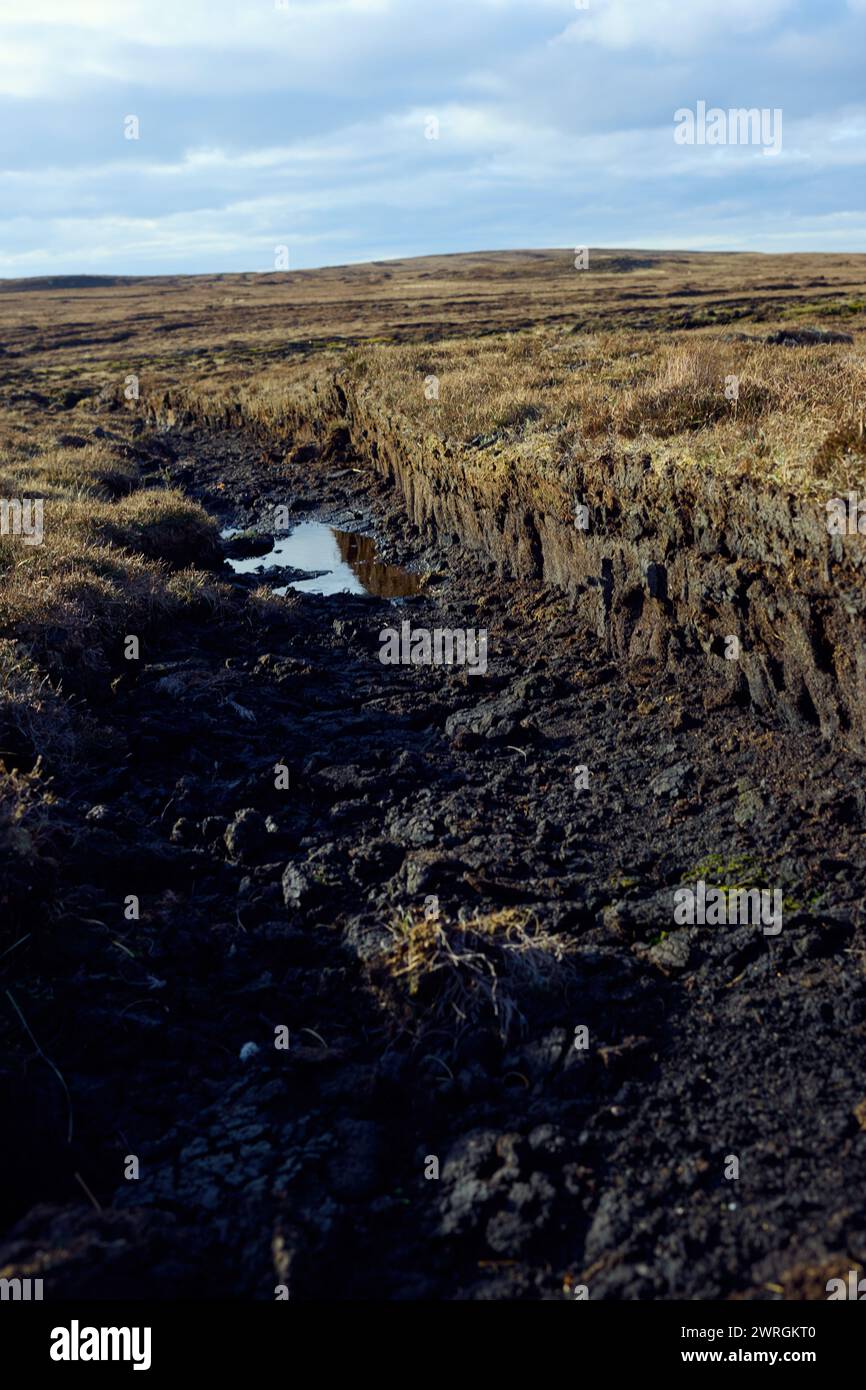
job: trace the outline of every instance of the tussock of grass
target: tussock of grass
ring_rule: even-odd
[[[122,640],[128,633],[144,637],[156,624],[220,603],[220,590],[201,572],[192,569],[171,574],[161,563],[82,539],[69,529],[47,529],[43,545],[24,549],[17,538],[0,538],[0,637],[17,637],[40,667],[57,680],[104,676],[122,659]]]
[[[663,359],[648,385],[629,391],[622,400],[621,408],[611,424],[614,429],[629,437],[641,435],[664,439],[687,432],[706,429],[721,421],[756,422],[775,407],[778,398],[775,387],[756,377],[761,368],[754,361],[748,364],[745,376],[742,355],[714,340],[700,339],[674,349]],[[736,400],[725,395],[726,385],[736,379]]]
[[[107,692],[112,674],[124,666],[124,638],[136,634],[144,648],[161,624],[215,610],[226,591],[199,568],[219,560],[217,526],[200,507],[170,489],[131,491],[138,479],[138,465],[104,442],[56,446],[41,436],[24,437],[13,418],[0,436],[0,498],[43,498],[42,543],[29,545],[21,535],[0,536],[0,951],[8,947],[34,901],[33,879],[44,885],[51,877],[50,857],[45,859],[49,800],[39,778],[43,773],[68,775],[79,763],[88,766],[111,746],[85,709],[66,696]]]
[[[218,603],[218,588],[193,567],[213,562],[219,555],[216,523],[196,504],[168,489],[139,491],[112,503],[94,497],[48,500],[44,507],[44,536],[41,545],[26,545],[21,537],[10,535],[0,538],[0,636],[19,638],[43,669],[58,678],[85,670],[103,672],[117,663],[122,636],[130,633],[141,635],[159,621],[172,618],[199,605]]]
[[[82,448],[69,448],[50,445],[27,450],[20,441],[4,448],[0,440],[0,497],[22,496],[41,497],[50,501],[78,498],[111,499],[129,492],[137,480],[138,468],[134,460],[124,459],[103,442],[91,443]]]
[[[107,545],[119,546],[135,554],[162,561],[173,568],[207,567],[220,561],[217,524],[202,508],[173,489],[137,491],[113,505],[73,511],[66,518],[70,528]]]
[[[494,1026],[503,1040],[520,1031],[525,1021],[521,1007],[541,995],[567,991],[575,976],[573,947],[544,929],[532,914],[523,909],[508,908],[454,922],[407,913],[388,927],[393,943],[376,970],[377,989],[384,994],[405,1029],[416,1036],[443,1030],[455,1041],[466,1029]]]
[[[862,479],[866,465],[866,430],[864,426],[864,412],[840,423],[830,431],[816,452],[811,462],[811,471],[816,479],[831,478],[852,486],[858,479]]]

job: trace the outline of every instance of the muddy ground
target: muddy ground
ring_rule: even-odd
[[[33,885],[44,928],[0,965],[32,1035],[2,1073],[15,1136],[2,1150],[0,1267],[44,1276],[46,1298],[225,1297],[271,1300],[279,1283],[296,1299],[563,1299],[585,1284],[591,1299],[822,1298],[828,1277],[866,1262],[866,1122],[862,768],[808,729],[782,730],[714,684],[700,655],[682,658],[677,676],[646,662],[616,665],[577,625],[566,597],[508,576],[506,559],[463,550],[458,537],[417,534],[396,495],[344,446],[266,451],[240,434],[145,433],[130,441],[156,482],[168,476],[229,526],[269,526],[274,506],[375,537],[380,556],[427,577],[419,593],[402,599],[296,594],[262,605],[239,576],[224,609],[142,651],[94,710],[104,731],[103,757],[56,791],[55,882]],[[495,993],[475,987],[450,1011],[447,968],[428,979],[395,970],[394,942],[427,914],[449,936],[496,913],[503,935],[529,933],[527,951],[495,956]],[[782,889],[784,929],[773,937],[752,925],[676,927],[672,891],[700,877]],[[379,631],[409,619],[414,626],[487,629],[488,671],[381,664]],[[140,921],[124,919],[127,896],[140,898]],[[575,788],[574,766],[587,766],[589,788]],[[287,1050],[273,1045],[280,1025],[290,1030]],[[275,786],[275,766],[288,768],[288,788]]]

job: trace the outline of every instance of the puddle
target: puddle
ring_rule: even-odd
[[[278,539],[268,554],[228,561],[236,573],[255,573],[260,566],[267,568],[286,566],[301,570],[322,572],[313,577],[295,581],[273,592],[280,594],[292,589],[313,594],[330,595],[341,593],[368,594],[381,598],[400,598],[416,594],[420,589],[419,577],[397,566],[384,563],[376,557],[375,543],[372,537],[339,530],[319,522],[302,522],[287,536]]]

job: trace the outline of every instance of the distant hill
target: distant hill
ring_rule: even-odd
[[[0,292],[9,291],[21,292],[29,290],[40,291],[56,289],[83,289],[138,284],[144,277],[134,276],[76,275],[29,277],[13,279],[0,279]]]

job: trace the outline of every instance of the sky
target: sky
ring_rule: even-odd
[[[487,249],[596,246],[787,251],[866,251],[866,0],[587,0],[390,0],[0,0],[0,276],[84,274],[164,274],[295,269],[416,255]],[[781,113],[782,148],[769,155],[760,144],[683,144],[675,138],[677,111],[697,111],[699,101],[711,108],[749,107]]]

